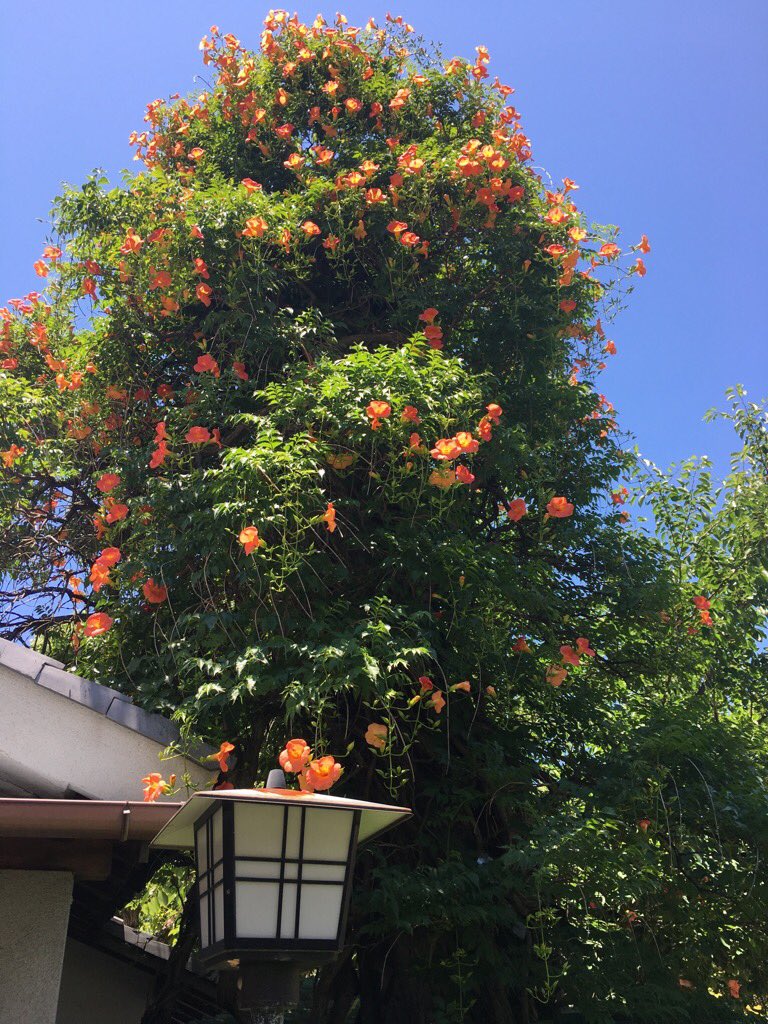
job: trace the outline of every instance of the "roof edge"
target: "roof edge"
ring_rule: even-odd
[[[57,839],[103,839],[117,842],[136,841],[150,842],[183,806],[180,802],[148,803],[129,801],[82,800],[23,798],[0,798],[0,838]]]

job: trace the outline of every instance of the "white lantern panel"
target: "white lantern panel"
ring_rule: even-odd
[[[256,860],[258,861],[242,860],[236,860],[235,873],[237,878],[258,878],[279,879],[281,866],[279,862]]]
[[[317,860],[346,862],[348,856],[350,839],[353,822],[353,814],[345,810],[313,809],[307,810],[306,817],[304,843],[304,858],[313,861]]]
[[[287,813],[286,841],[284,857],[296,859],[299,857],[301,833],[301,809],[297,807],[254,805],[234,803],[234,824],[236,856],[280,859],[283,855],[283,832],[285,819]]]
[[[317,864],[310,862],[306,862],[303,866],[302,878],[303,882],[316,881],[333,881],[343,885],[345,879],[346,869],[346,864]]]
[[[198,874],[203,875],[208,869],[208,858],[207,835],[206,828],[204,827],[196,833],[196,846]]]
[[[280,806],[254,806],[235,802],[234,810],[235,853],[237,857],[281,858],[282,850],[283,821],[284,808]]]
[[[335,940],[337,936],[342,908],[343,885],[322,885],[302,884],[299,930],[298,939]]]
[[[202,948],[206,947],[210,944],[209,940],[208,921],[209,896],[205,895],[200,897],[200,913],[201,935],[201,944]]]
[[[222,814],[221,809],[217,809],[212,817],[213,839],[212,859],[214,864],[222,858],[223,854],[223,845]]]
[[[238,938],[275,938],[277,931],[277,920],[279,889],[278,883],[264,883],[245,881],[237,881],[235,888],[235,898]]]
[[[222,939],[224,936],[224,886],[222,884],[213,890],[214,900],[214,918],[212,942]]]
[[[296,884],[286,884],[283,888],[283,901],[281,911],[281,917],[280,938],[294,938],[296,929],[296,904],[297,888]]]
[[[288,807],[288,814],[285,853],[285,857],[289,859],[298,859],[300,855],[301,833],[301,810],[297,807]]]

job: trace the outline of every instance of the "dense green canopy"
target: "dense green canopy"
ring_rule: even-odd
[[[8,584],[0,601],[1,635],[33,643],[180,721],[185,739],[235,744],[228,777],[244,785],[263,779],[287,740],[297,736],[344,767],[337,792],[410,804],[414,822],[362,857],[348,947],[340,961],[317,975],[311,1019],[319,1024],[506,1024],[542,1020],[571,1005],[591,1020],[699,1022],[741,1019],[768,998],[766,731],[766,421],[763,411],[735,394],[733,418],[745,449],[724,489],[713,486],[705,463],[690,463],[673,481],[629,456],[597,379],[613,348],[604,327],[643,267],[646,240],[621,252],[614,229],[589,228],[573,202],[574,182],[556,188],[538,174],[507,88],[487,76],[488,55],[443,63],[396,18],[385,29],[303,24],[270,14],[257,54],[214,28],[202,46],[213,84],[196,98],[150,103],[147,130],[133,139],[147,167],[114,189],[98,176],[56,201],[50,245],[36,266],[46,288],[0,310],[0,568]],[[628,522],[625,484],[634,472],[634,491],[654,508],[654,537]],[[161,766],[136,765],[137,778]]]

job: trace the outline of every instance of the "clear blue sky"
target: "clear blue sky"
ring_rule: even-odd
[[[621,424],[634,433],[644,453],[662,465],[694,453],[709,453],[724,470],[731,438],[724,428],[702,424],[704,410],[720,402],[726,386],[741,381],[755,399],[768,394],[768,358],[765,341],[768,308],[766,167],[768,163],[768,3],[764,0],[646,0],[642,4],[603,0],[470,0],[406,0],[392,9],[372,0],[341,6],[299,4],[304,19],[342,9],[354,25],[391,11],[403,15],[425,36],[442,43],[446,55],[473,55],[477,43],[491,48],[491,73],[517,88],[515,100],[533,144],[535,162],[558,179],[567,174],[582,186],[577,198],[593,220],[621,225],[628,243],[647,233],[652,245],[647,274],[611,333],[619,350],[604,378],[604,391],[619,409]],[[0,66],[0,214],[3,242],[0,252],[0,302],[38,286],[31,265],[40,253],[47,211],[61,181],[80,182],[92,167],[102,166],[115,181],[120,167],[133,166],[127,140],[130,130],[143,127],[144,105],[155,97],[194,89],[194,75],[205,73],[196,44],[213,21],[255,47],[266,6],[238,1],[173,0],[72,4],[33,0],[16,6]]]

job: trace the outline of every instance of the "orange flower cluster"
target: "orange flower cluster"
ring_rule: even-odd
[[[513,522],[519,522],[527,513],[527,507],[526,503],[523,499],[517,498],[509,502],[506,511],[507,517]]]
[[[0,451],[0,459],[1,457],[5,468],[11,468],[14,464],[26,451],[25,447],[13,443],[6,451]]]
[[[258,529],[254,526],[246,526],[239,534],[239,541],[243,547],[245,555],[249,555],[263,544],[263,540],[260,538]]]
[[[121,479],[119,475],[112,473],[105,473],[96,481],[96,488],[102,493],[108,493],[116,488],[121,483]]]
[[[493,134],[499,143],[503,143],[510,155],[506,157],[499,145],[484,144],[480,139],[471,139],[461,147],[461,154],[456,160],[457,176],[465,180],[468,192],[474,195],[475,202],[487,209],[486,228],[493,228],[501,208],[499,203],[504,202],[512,204],[519,202],[525,194],[524,186],[513,183],[512,178],[503,176],[513,160],[526,159],[529,153],[528,140],[520,134],[508,139],[502,130]],[[516,114],[510,120],[516,120]]]
[[[93,586],[94,592],[98,592],[103,586],[111,583],[110,574],[110,570],[120,561],[122,556],[118,547],[106,547],[92,565],[89,579]],[[95,635],[97,634],[88,633],[86,629],[86,635]]]
[[[699,618],[702,625],[706,627],[712,627],[714,624],[711,615],[711,603],[705,596],[694,596],[693,603],[699,614]]]
[[[382,723],[370,723],[367,728],[364,739],[369,746],[380,751],[386,747],[388,732],[388,726]]]
[[[328,140],[342,136],[345,116],[351,126],[367,117],[371,131],[380,134],[396,158],[396,169],[386,181],[371,181],[381,165],[366,159],[356,169],[334,176],[335,194],[360,189],[363,210],[390,203],[395,210],[401,203],[401,192],[408,179],[438,171],[418,143],[400,144],[399,121],[419,90],[430,84],[429,76],[412,69],[387,98],[375,99],[349,94],[351,79],[363,83],[373,78],[376,55],[387,44],[387,31],[368,24],[372,36],[368,46],[357,41],[361,29],[349,27],[343,16],[330,28],[321,16],[308,26],[280,11],[268,16],[261,40],[261,57],[282,83],[270,94],[257,70],[257,61],[232,34],[222,34],[215,25],[201,43],[204,62],[218,73],[211,92],[202,94],[194,104],[182,99],[170,106],[157,100],[146,109],[151,131],[132,134],[130,141],[148,167],[160,163],[173,168],[182,179],[192,179],[207,159],[204,146],[184,144],[191,134],[203,139],[214,118],[241,125],[244,141],[309,183],[317,170],[333,173],[338,154],[320,140],[304,148],[302,141],[308,128]],[[520,115],[514,107],[489,104],[475,111],[470,125],[485,138],[475,137],[463,142],[453,158],[452,173],[470,200],[486,211],[484,226],[492,229],[505,204],[519,203],[526,195],[516,169],[531,158],[530,141],[520,128]],[[567,195],[579,186],[566,177],[560,192],[546,192],[547,206],[542,222],[553,230],[567,230],[570,243],[580,244],[588,235],[578,222],[578,210]],[[486,47],[479,47],[475,65],[455,58],[446,64],[443,73],[452,80],[459,96],[488,77]],[[416,233],[407,219],[389,219],[385,230],[402,246],[427,257],[430,244]],[[290,88],[300,69],[305,68],[318,78],[306,92],[307,110],[298,124],[285,119],[288,107],[297,118],[296,98],[303,87]],[[564,261],[561,285],[570,285],[579,253],[554,242],[546,249]],[[270,228],[263,216],[248,217],[242,233],[245,238],[262,238]],[[605,242],[592,260],[599,264],[617,258],[619,250],[614,242]],[[323,234],[315,220],[304,220],[299,229],[309,238]],[[491,87],[505,102],[514,90],[496,79]],[[246,177],[241,183],[250,195],[262,191],[262,184]],[[337,235],[328,235],[322,246],[333,253],[340,241]],[[445,196],[457,226],[460,215],[454,200]],[[278,236],[282,245],[290,246],[291,231],[284,228]],[[362,216],[354,233],[359,240],[367,236]],[[393,53],[405,65],[407,51],[395,45]],[[395,17],[387,20],[409,32],[410,28]],[[649,251],[645,235],[636,249]],[[632,272],[644,273],[641,259]]]
[[[384,419],[388,419],[391,414],[391,408],[390,404],[382,400],[372,400],[366,408],[366,413],[371,420],[371,429],[376,430],[380,429]]]
[[[486,412],[477,426],[478,438],[469,431],[459,431],[451,437],[437,439],[429,453],[437,465],[428,478],[429,484],[446,490],[456,484],[472,484],[476,478],[466,465],[460,464],[454,467],[450,465],[462,457],[474,455],[479,449],[480,443],[491,439],[493,425],[498,424],[503,413],[499,404],[491,403],[486,408]],[[371,429],[379,430],[392,413],[391,404],[383,400],[372,400],[364,410],[371,421]],[[422,438],[416,431],[409,436],[408,446],[404,454],[407,459],[414,454],[426,454],[428,450],[422,446]],[[406,404],[399,416],[402,423],[418,424],[420,420],[419,411],[414,405]],[[353,457],[345,456],[331,456],[328,461],[334,468],[341,469],[351,464]],[[426,310],[422,317],[426,315],[431,319],[436,310]]]
[[[549,501],[546,507],[548,516],[552,518],[566,518],[571,516],[574,511],[574,505],[564,497],[560,496],[556,496]]]
[[[323,522],[324,521],[329,532],[332,533],[336,530],[336,516],[337,514],[333,502],[329,502],[325,512],[322,517]]]
[[[419,313],[419,319],[427,326],[422,328],[422,332],[429,343],[429,347],[438,349],[442,348],[442,328],[435,324],[435,319],[439,316],[439,312],[432,306]]]
[[[289,740],[278,758],[280,766],[284,771],[296,774],[301,790],[309,793],[330,789],[343,773],[343,767],[330,755],[313,759],[311,749],[305,741],[297,738]]]
[[[155,426],[155,448],[150,459],[149,464],[150,468],[154,469],[163,464],[170,453],[167,442],[167,429],[165,421],[160,421]]]
[[[86,637],[96,637],[108,632],[114,623],[113,619],[105,613],[92,613],[86,620],[84,633]]]
[[[193,369],[198,373],[210,372],[216,378],[220,378],[220,371],[218,363],[208,352],[198,357],[194,365]]]
[[[168,596],[168,591],[165,586],[157,583],[151,577],[143,584],[142,591],[147,601],[151,604],[160,604],[166,601]]]
[[[425,700],[438,716],[446,706],[446,701],[442,690],[436,688],[432,678],[423,674],[418,680],[420,687],[420,692],[410,699],[409,706],[413,706]],[[471,692],[471,685],[468,679],[449,686],[448,692]]]
[[[218,762],[220,772],[224,773],[228,772],[229,768],[228,758],[235,748],[233,744],[227,740],[221,743],[218,751],[208,756],[206,760],[214,760]]]
[[[547,667],[546,674],[547,682],[554,687],[559,687],[568,675],[568,666],[579,667],[582,657],[594,658],[597,653],[590,647],[588,639],[580,636],[575,643],[575,647],[568,645],[561,645],[560,650],[562,661],[561,665],[553,664]]]
[[[160,796],[170,794],[173,790],[176,780],[176,776],[172,774],[167,782],[160,776],[160,773],[150,773],[141,780],[144,785],[144,802],[155,802]]]
[[[463,455],[471,455],[478,451],[479,443],[470,432],[462,431],[450,438],[442,438],[435,442],[435,447],[429,452],[435,461],[454,461]]]
[[[487,413],[482,417],[478,426],[478,439],[469,431],[460,431],[451,437],[438,439],[429,453],[437,464],[427,480],[431,485],[446,489],[457,483],[467,485],[474,482],[475,477],[466,465],[460,464],[453,468],[448,465],[463,456],[471,456],[477,452],[481,441],[489,441],[492,436],[492,425],[498,423],[502,414],[502,408],[495,403],[487,406]]]
[[[105,502],[105,508],[106,512],[105,519],[106,524],[111,525],[126,518],[129,513],[129,509],[127,505],[120,502],[116,502],[113,498],[108,497]]]

